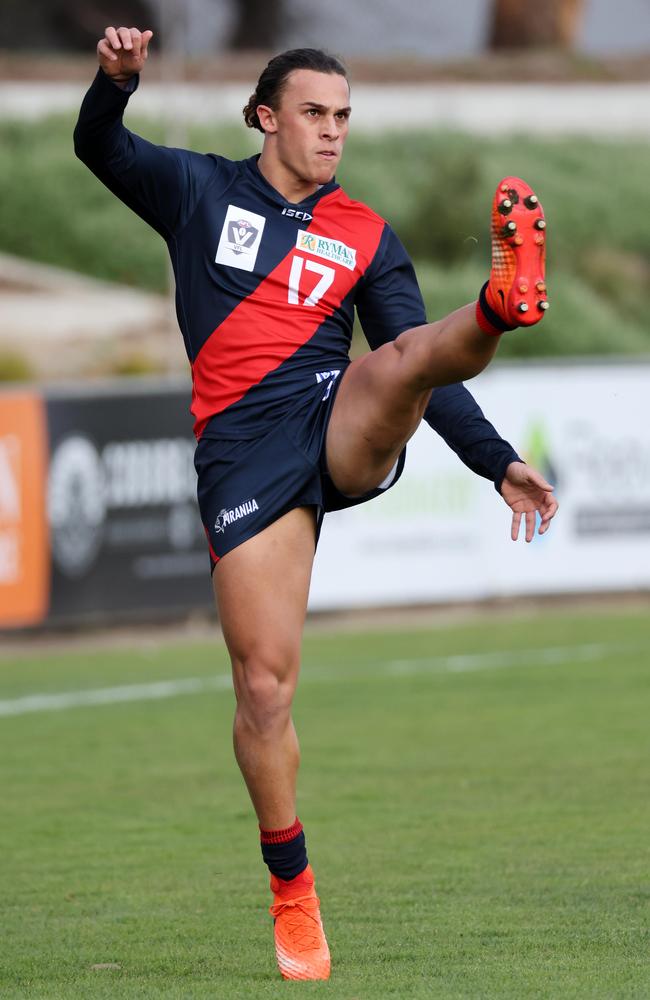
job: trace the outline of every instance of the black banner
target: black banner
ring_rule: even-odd
[[[194,442],[188,409],[190,388],[185,384],[172,388],[114,384],[103,389],[86,389],[78,394],[48,394],[46,404],[49,445],[47,504],[51,551],[50,622],[102,616],[133,616],[167,610],[180,611],[213,607],[207,546],[196,503],[196,477],[193,464]]]

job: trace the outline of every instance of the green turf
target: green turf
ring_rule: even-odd
[[[356,134],[353,127],[338,178],[353,197],[366,201],[393,224],[415,261],[430,319],[435,319],[475,296],[485,277],[489,253],[489,206],[497,180],[506,174],[523,175],[541,195],[549,225],[549,285],[553,305],[539,331],[503,340],[499,356],[619,354],[647,354],[650,349],[646,310],[650,288],[650,184],[650,143],[639,141],[599,141],[573,137],[543,138],[508,136],[493,140],[459,133],[433,132]],[[72,118],[66,116],[35,124],[0,122],[0,187],[4,193],[0,224],[0,250],[159,291],[166,290],[169,275],[162,240],[98,183],[72,153]],[[214,150],[237,159],[259,149],[259,136],[242,127],[190,129],[187,145],[202,151]],[[161,126],[129,117],[129,125],[154,141],[165,140]]]
[[[448,628],[307,637],[296,715],[303,751],[300,808],[316,873],[335,966],[330,984],[283,985],[274,969],[265,875],[259,857],[254,820],[230,750],[232,691],[0,718],[1,855],[2,861],[0,995],[4,998],[249,998],[320,994],[347,1000],[391,997],[648,998],[649,810],[648,793],[650,622],[643,614],[546,615],[535,618],[479,620]],[[217,640],[212,644],[6,658],[0,670],[0,700],[30,695],[226,673],[226,654]],[[116,963],[120,969],[91,970],[97,963]]]

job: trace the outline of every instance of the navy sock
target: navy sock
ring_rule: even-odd
[[[291,880],[301,873],[307,867],[308,861],[306,851],[305,838],[302,825],[297,817],[294,824],[287,829],[270,831],[260,828],[262,856],[270,871],[275,876],[284,880]]]
[[[490,306],[488,302],[486,293],[489,282],[485,282],[480,291],[479,298],[476,305],[476,317],[478,324],[483,331],[491,335],[498,335],[503,332],[515,329],[515,327],[508,326],[500,315],[495,312]]]

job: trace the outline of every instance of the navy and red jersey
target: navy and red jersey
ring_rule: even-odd
[[[367,206],[350,198],[334,180],[297,205],[289,202],[261,175],[256,157],[234,162],[220,156],[155,145],[130,132],[121,120],[137,77],[122,90],[100,69],[84,100],[75,132],[75,152],[103,183],[166,240],[176,279],[176,312],[193,374],[192,410],[196,436],[251,439],[262,435],[290,410],[297,395],[316,381],[332,380],[348,365],[355,310],[372,350],[428,320],[411,261],[391,227]],[[471,469],[499,485],[508,464],[519,457],[486,419],[466,387],[458,384],[434,390],[424,418]]]

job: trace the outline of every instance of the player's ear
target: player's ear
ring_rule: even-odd
[[[265,133],[274,134],[277,130],[277,119],[275,113],[271,107],[264,105],[258,105],[256,110],[261,125]]]

